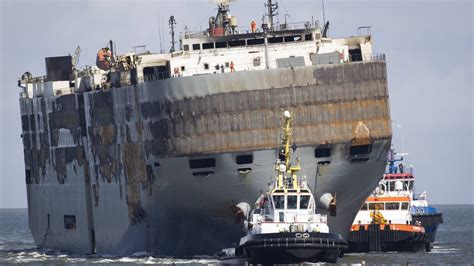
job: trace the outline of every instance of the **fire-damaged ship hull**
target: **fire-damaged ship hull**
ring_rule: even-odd
[[[294,122],[296,153],[306,167],[304,172],[318,199],[329,192],[335,198],[336,216],[328,216],[331,231],[346,236],[359,207],[377,184],[380,174],[384,171],[391,138],[391,130],[385,62],[370,61],[345,64],[311,66],[195,76],[153,81],[129,86],[61,95],[26,97],[20,98],[30,225],[35,242],[41,247],[84,253],[128,254],[139,251],[148,251],[166,255],[209,254],[219,250],[241,234],[240,225],[234,224],[231,208],[235,202],[252,202],[254,195],[265,189],[274,169],[273,163],[279,137],[279,110],[287,108],[298,114]]]

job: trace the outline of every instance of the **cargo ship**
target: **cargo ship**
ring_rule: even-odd
[[[384,170],[392,136],[385,55],[372,53],[373,37],[361,27],[357,36],[338,38],[328,37],[329,21],[319,25],[317,21],[289,24],[274,23],[276,4],[268,0],[266,20],[260,25],[238,26],[236,17],[229,14],[230,6],[227,1],[218,1],[217,15],[210,18],[208,30],[197,32],[186,31],[180,35],[179,46],[167,53],[154,53],[147,51],[118,54],[112,42],[98,52],[96,66],[77,67],[77,54],[46,58],[46,76],[35,76],[26,71],[19,80],[22,128],[29,221],[34,240],[39,247],[87,254],[100,253],[123,255],[143,251],[176,256],[199,254],[213,254],[240,237],[242,233],[232,211],[237,203],[251,201],[254,196],[266,188],[274,172],[273,165],[279,142],[279,113],[285,108],[298,115],[294,122],[294,152],[305,166],[304,173],[318,203],[318,213],[328,216],[328,224],[332,232],[347,236],[358,209],[376,186]]]

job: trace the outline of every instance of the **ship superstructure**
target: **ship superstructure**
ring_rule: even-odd
[[[171,53],[159,54],[151,52],[116,54],[113,44],[99,51],[96,66],[76,69],[72,56],[46,58],[46,77],[34,77],[27,71],[18,82],[22,89],[20,100],[30,225],[36,243],[41,247],[85,253],[129,254],[140,250],[172,255],[213,253],[241,234],[240,227],[234,224],[231,209],[234,202],[250,201],[261,189],[265,189],[273,170],[273,159],[278,149],[278,112],[284,108],[299,113],[294,122],[295,153],[306,166],[304,172],[318,202],[318,211],[328,215],[329,228],[346,236],[359,207],[376,185],[384,169],[391,138],[385,56],[372,53],[372,39],[370,35],[335,39],[327,37],[327,27],[321,29],[316,23],[308,22],[297,25],[262,25],[256,29],[240,30],[226,12],[228,4],[220,3],[217,17],[211,19],[208,31],[196,33],[186,32],[181,35],[181,49]]]

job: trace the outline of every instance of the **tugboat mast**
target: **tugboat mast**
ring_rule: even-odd
[[[294,166],[291,162],[291,149],[291,113],[288,111],[284,111],[283,137],[282,142],[284,146],[283,153],[284,161],[284,165],[283,163],[277,166],[278,174],[278,182],[277,187],[281,189],[282,188],[289,188],[285,184],[285,178],[286,174],[290,174],[291,178],[291,188],[295,189],[299,188],[297,173],[301,168],[299,164],[299,158],[297,158],[297,162]]]

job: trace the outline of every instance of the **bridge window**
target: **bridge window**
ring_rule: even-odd
[[[287,209],[297,209],[297,196],[295,195],[293,196],[287,196]]]
[[[259,45],[264,44],[264,39],[248,39],[247,41],[247,45]]]
[[[227,48],[227,43],[225,42],[216,42],[215,45],[216,48]]]
[[[252,164],[253,162],[253,155],[249,154],[245,155],[240,155],[236,156],[236,163],[240,165],[243,164]]]
[[[350,155],[357,155],[364,154],[368,154],[370,153],[372,149],[372,145],[370,144],[366,145],[359,145],[351,146],[349,151],[350,153]]]
[[[245,46],[245,40],[237,40],[233,41],[229,41],[229,43],[228,43],[230,47],[234,47]]]
[[[275,195],[274,197],[273,195],[273,200],[275,205],[275,209],[284,209],[284,196],[282,195]]]
[[[301,195],[300,198],[300,209],[307,209],[309,205],[310,196],[308,195]]]
[[[189,160],[189,165],[191,169],[204,168],[214,167],[216,166],[216,162],[215,158],[206,158],[202,159],[197,159]]]
[[[202,45],[203,50],[209,49],[213,49],[214,47],[214,43],[203,43],[203,47]]]
[[[388,202],[390,203],[385,203],[385,209],[388,210],[399,210],[399,208],[400,204],[395,202]]]
[[[74,215],[64,215],[64,221],[65,229],[74,230],[76,229],[76,216]]]
[[[303,38],[299,35],[296,35],[292,36],[288,36],[284,37],[284,41],[287,42],[292,42],[301,41],[302,39]]]
[[[312,41],[313,39],[313,34],[309,34],[305,35],[305,41]]]
[[[194,44],[192,46],[194,51],[195,50],[200,50],[201,49],[201,45],[199,44]]]
[[[184,45],[183,48],[184,51],[189,51],[189,45]]]
[[[270,44],[277,43],[282,43],[283,41],[283,37],[271,37],[273,38],[268,38],[268,43],[272,43]]]

